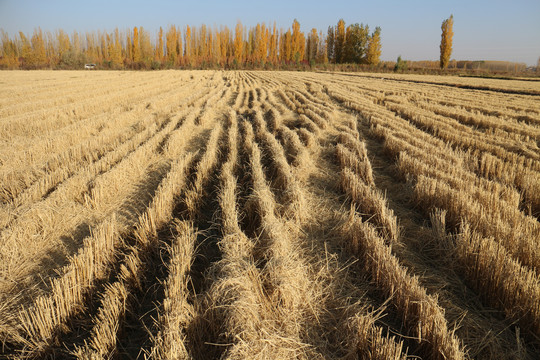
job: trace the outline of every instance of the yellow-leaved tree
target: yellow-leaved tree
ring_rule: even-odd
[[[167,60],[170,66],[174,66],[176,64],[178,55],[176,50],[177,44],[176,45],[177,39],[177,33],[176,28],[174,25],[170,25],[168,30],[166,34],[166,54]]]
[[[151,43],[149,34],[141,25],[139,28],[139,44],[141,60],[147,67],[151,62],[154,56],[154,49]]]
[[[335,31],[334,38],[334,44],[335,50],[334,48],[335,63],[343,63],[345,60],[345,42],[346,38],[345,27],[345,23],[343,19],[340,19],[338,22],[337,27]]]
[[[114,34],[114,42],[113,44],[111,40],[111,48],[110,55],[112,63],[112,64],[115,68],[119,68],[123,65],[122,46],[120,40],[120,33],[118,29],[119,28],[116,28]]]
[[[141,61],[140,41],[139,40],[139,29],[135,26],[133,30],[132,51],[132,61],[136,63]]]
[[[230,30],[225,26],[220,32],[219,36],[220,48],[220,62],[221,66],[225,66],[228,62],[229,48]]]
[[[369,39],[366,57],[367,59],[367,63],[371,65],[378,65],[380,61],[381,49],[381,37],[380,39],[381,28],[377,26],[375,30],[372,34]]]
[[[453,29],[453,14],[448,19],[444,20],[441,27],[442,31],[440,49],[440,69],[446,69],[449,63],[452,51]]]
[[[237,66],[241,65],[243,62],[243,27],[240,21],[238,21],[238,22],[235,29],[234,48],[234,59],[236,62]]]
[[[292,25],[291,48],[292,60],[298,63],[299,61],[303,60],[303,56],[302,45],[302,39],[303,35],[300,31],[300,24],[295,18]]]
[[[56,54],[58,62],[61,62],[65,57],[69,51],[70,49],[70,41],[68,35],[61,29],[57,31],[56,36]]]
[[[284,56],[286,61],[289,62],[292,60],[292,37],[290,29],[288,29],[286,33],[282,36],[284,36],[284,40],[282,40],[284,45],[283,47],[284,49]]]
[[[14,69],[19,67],[18,52],[17,46],[16,42],[10,39],[7,32],[1,29],[0,30],[2,44],[0,60],[0,67],[4,67],[10,69]]]
[[[44,41],[43,34],[41,28],[37,28],[39,29],[34,30],[34,33],[31,39],[31,41],[33,52],[32,61],[33,59],[33,66],[37,68],[43,67],[47,65],[46,46]]]
[[[278,43],[278,35],[276,29],[276,23],[274,22],[272,33],[270,37],[269,50],[270,62],[274,65],[278,64],[277,63]]]
[[[181,31],[178,27],[175,32],[176,36],[176,65],[182,65],[183,63],[183,43],[181,33]]]
[[[158,35],[158,39],[155,50],[155,60],[161,62],[163,59],[163,30],[161,26],[159,29]]]
[[[190,26],[189,25],[186,27],[185,36],[185,53],[184,57],[185,63],[191,65],[191,64],[193,60],[192,55],[193,48],[192,50],[192,31]]]

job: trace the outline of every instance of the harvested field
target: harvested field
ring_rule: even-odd
[[[100,359],[357,359],[535,359],[540,351],[540,82],[340,73],[189,71],[130,72],[33,71],[0,73],[0,249],[0,358],[34,359],[61,358]]]

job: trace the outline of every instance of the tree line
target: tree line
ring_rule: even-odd
[[[299,21],[294,20],[290,28],[277,30],[275,23],[271,27],[263,23],[247,28],[239,21],[233,30],[225,26],[211,28],[205,25],[180,27],[171,25],[153,35],[142,26],[122,31],[117,28],[111,32],[98,31],[82,33],[74,32],[69,34],[62,30],[58,30],[53,33],[38,28],[30,35],[20,32],[12,37],[4,31],[0,30],[1,43],[0,52],[0,68],[9,69],[42,69],[46,68],[65,69],[81,68],[87,63],[97,64],[100,68],[117,69],[203,68],[268,68],[300,64],[304,65],[354,63],[376,65],[380,63],[381,45],[381,30],[378,26],[371,35],[367,25],[352,24],[345,28],[345,22],[340,19],[336,27],[330,26],[326,35],[314,28],[306,34],[301,30]]]

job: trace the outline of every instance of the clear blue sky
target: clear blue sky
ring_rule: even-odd
[[[62,29],[68,32],[77,31],[124,29],[140,25],[151,32],[171,24],[183,27],[187,25],[226,25],[233,28],[239,19],[247,27],[261,21],[271,25],[275,21],[278,27],[289,28],[294,18],[300,22],[302,30],[306,32],[314,27],[325,32],[329,25],[335,25],[341,17],[347,23],[367,23],[372,30],[377,26],[382,27],[382,60],[395,60],[399,54],[405,59],[418,60],[438,60],[441,22],[450,15],[454,14],[454,49],[451,58],[467,60],[503,60],[523,62],[533,66],[540,55],[540,0],[487,0],[473,1],[451,0],[445,1],[431,0],[386,0],[382,1],[338,0],[286,0],[261,1],[251,0],[223,1],[211,0],[169,1],[61,0],[0,0],[0,26],[12,36],[20,30],[30,34],[36,26],[48,31]]]

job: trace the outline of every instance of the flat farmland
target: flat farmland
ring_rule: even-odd
[[[231,71],[167,71],[145,72],[83,71],[0,72],[0,358],[159,359],[536,359],[540,346],[540,81],[506,80],[386,74]]]

